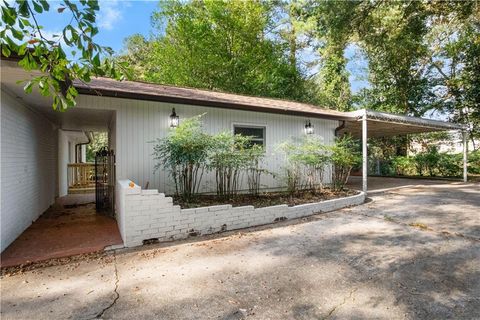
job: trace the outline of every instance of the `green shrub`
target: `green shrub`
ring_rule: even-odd
[[[223,132],[212,136],[213,143],[208,155],[208,168],[215,172],[217,194],[224,197],[230,197],[236,195],[240,186],[242,174],[246,173],[250,191],[255,194],[259,189],[261,171],[259,168],[259,163],[264,154],[262,146],[252,144],[251,137],[239,135],[235,135],[229,132]]]
[[[279,145],[278,149],[284,153],[286,160],[284,167],[282,168],[284,172],[284,177],[286,184],[288,193],[293,194],[297,193],[302,187],[301,184],[302,182],[301,165],[297,160],[296,155],[298,147],[294,140],[288,140]]]
[[[405,156],[398,156],[394,158],[393,159],[391,163],[391,164],[394,169],[395,174],[398,175],[415,175],[416,173],[416,165],[415,160],[413,157]]]
[[[87,145],[86,150],[86,162],[94,162],[95,160],[96,153],[105,147],[108,148],[108,133],[106,132],[94,132],[92,135],[92,141]]]
[[[273,173],[261,167],[262,162],[265,155],[264,150],[261,146],[254,145],[254,147],[249,150],[250,154],[246,172],[247,174],[247,181],[249,193],[253,195],[258,195],[260,191],[261,181],[261,176],[265,174],[275,175]]]
[[[423,176],[454,177],[461,177],[463,173],[463,154],[461,153],[454,154],[444,153],[440,153],[436,147],[430,147],[426,151],[417,153],[417,154],[411,157],[398,156],[393,158],[391,162],[396,175],[409,175],[413,176],[418,175]],[[480,173],[480,152],[479,150],[468,153],[468,172],[472,174],[476,174]]]
[[[352,168],[357,165],[361,162],[361,156],[358,150],[357,142],[347,135],[336,139],[335,144],[329,148],[331,153],[330,158],[333,166],[332,175],[332,186],[334,190],[342,190],[347,182]]]
[[[171,129],[166,138],[158,139],[154,149],[154,158],[157,162],[154,169],[156,170],[163,166],[169,173],[174,181],[176,194],[188,200],[197,194],[207,162],[208,153],[212,146],[212,137],[203,131],[201,123],[201,116],[197,116],[189,119],[185,119],[177,128]]]
[[[454,177],[461,176],[463,171],[462,156],[461,154],[455,154],[439,153],[439,160],[436,169],[436,175],[446,177]]]
[[[286,154],[285,178],[288,192],[294,193],[301,189],[307,188],[315,192],[319,189],[321,191],[323,187],[324,174],[326,166],[330,163],[330,159],[327,148],[319,137],[315,136],[304,136],[300,138],[291,139],[281,144],[278,148]]]
[[[468,158],[468,167],[469,173],[476,174],[480,174],[480,148],[479,150],[473,151],[469,153]]]
[[[427,175],[431,176],[435,176],[435,172],[439,165],[440,155],[436,146],[429,146],[426,151],[418,152],[414,157],[415,164],[417,171],[418,175],[423,176]]]
[[[296,155],[297,160],[304,166],[305,181],[306,187],[315,192],[319,188],[322,192],[325,169],[330,162],[330,157],[327,149],[319,137],[312,136],[306,136],[301,145],[299,151]]]

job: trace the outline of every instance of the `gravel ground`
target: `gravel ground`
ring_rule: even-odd
[[[476,184],[465,185],[457,183],[410,187],[375,195],[370,202],[363,205],[301,220],[284,222],[271,226],[163,245],[153,245],[134,250],[118,250],[107,255],[61,265],[27,271],[1,278],[1,319],[319,319],[480,319],[480,186]]]

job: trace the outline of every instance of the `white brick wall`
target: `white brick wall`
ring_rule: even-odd
[[[317,203],[306,204],[290,207],[286,205],[280,205],[260,208],[256,208],[252,206],[234,207],[230,205],[224,205],[187,209],[182,209],[178,206],[173,205],[171,197],[167,197],[156,190],[143,190],[137,185],[129,186],[131,180],[120,180],[117,184],[117,217],[125,246],[130,247],[142,245],[143,241],[149,239],[157,239],[161,241],[167,241],[186,238],[190,236],[195,236],[262,225],[284,220],[302,217],[318,213],[331,211],[346,207],[363,203],[365,199],[364,193],[340,199],[335,199]]]
[[[56,174],[57,148],[57,142],[56,129],[45,117],[34,112],[25,106],[11,95],[2,89],[1,94],[1,171],[0,175],[1,185],[1,203],[0,207],[1,215],[1,242],[0,246],[1,252],[14,240],[53,203],[57,192]]]

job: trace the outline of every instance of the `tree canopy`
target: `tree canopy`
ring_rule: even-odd
[[[272,7],[269,3],[257,1],[224,1],[207,0],[203,1],[182,2],[172,1],[161,2],[158,10],[153,13],[152,18],[155,33],[152,39],[146,39],[139,35],[135,35],[125,40],[125,53],[118,60],[129,62],[138,78],[147,81],[247,94],[286,98],[301,99],[300,93],[302,84],[297,81],[301,76],[297,66],[284,55],[283,43],[274,40],[271,30],[275,28],[272,12]]]
[[[88,82],[92,75],[106,75],[120,79],[127,73],[118,71],[128,65],[134,79],[159,83],[310,102],[319,106],[340,110],[364,108],[418,116],[436,113],[447,119],[468,125],[471,137],[480,137],[480,4],[479,0],[465,1],[441,0],[423,1],[400,1],[368,0],[352,1],[302,0],[283,1],[269,0],[235,1],[202,0],[182,1],[175,0],[161,1],[151,16],[152,27],[151,36],[133,35],[125,39],[124,49],[111,60],[111,49],[96,44],[92,39],[98,32],[95,17],[99,8],[97,1],[83,0],[77,2],[63,0],[57,8],[58,14],[71,14],[72,20],[55,39],[46,39],[35,17],[50,9],[50,3],[44,0],[2,2],[2,55],[16,54],[24,57],[19,64],[27,70],[37,69],[46,72],[46,76],[36,77],[25,84],[27,93],[35,86],[45,95],[54,94],[54,106],[60,110],[74,105],[76,91],[69,80],[78,79]],[[353,85],[352,63],[366,70],[362,75],[368,84],[362,88]]]
[[[153,31],[151,38],[135,35],[125,39],[125,48],[117,59],[128,62],[136,78],[153,82],[312,102],[320,106],[340,110],[364,108],[418,116],[433,112],[445,114],[449,119],[469,124],[472,136],[479,136],[478,101],[480,5],[478,1],[461,2],[453,1],[349,1],[336,2],[326,0],[264,1],[231,1],[195,0],[190,2],[174,1],[160,2],[159,9],[152,14]],[[362,63],[346,58],[353,47],[365,61],[367,87],[361,89],[353,88],[348,63]]]

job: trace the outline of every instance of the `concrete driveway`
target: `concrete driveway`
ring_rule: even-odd
[[[154,245],[137,250],[115,252],[102,258],[28,271],[22,274],[4,277],[1,281],[1,319],[12,319],[274,319],[480,319],[480,188],[478,184],[440,184],[407,188],[375,195],[370,202],[360,206],[296,221],[283,222],[271,228],[261,228],[164,246]]]

